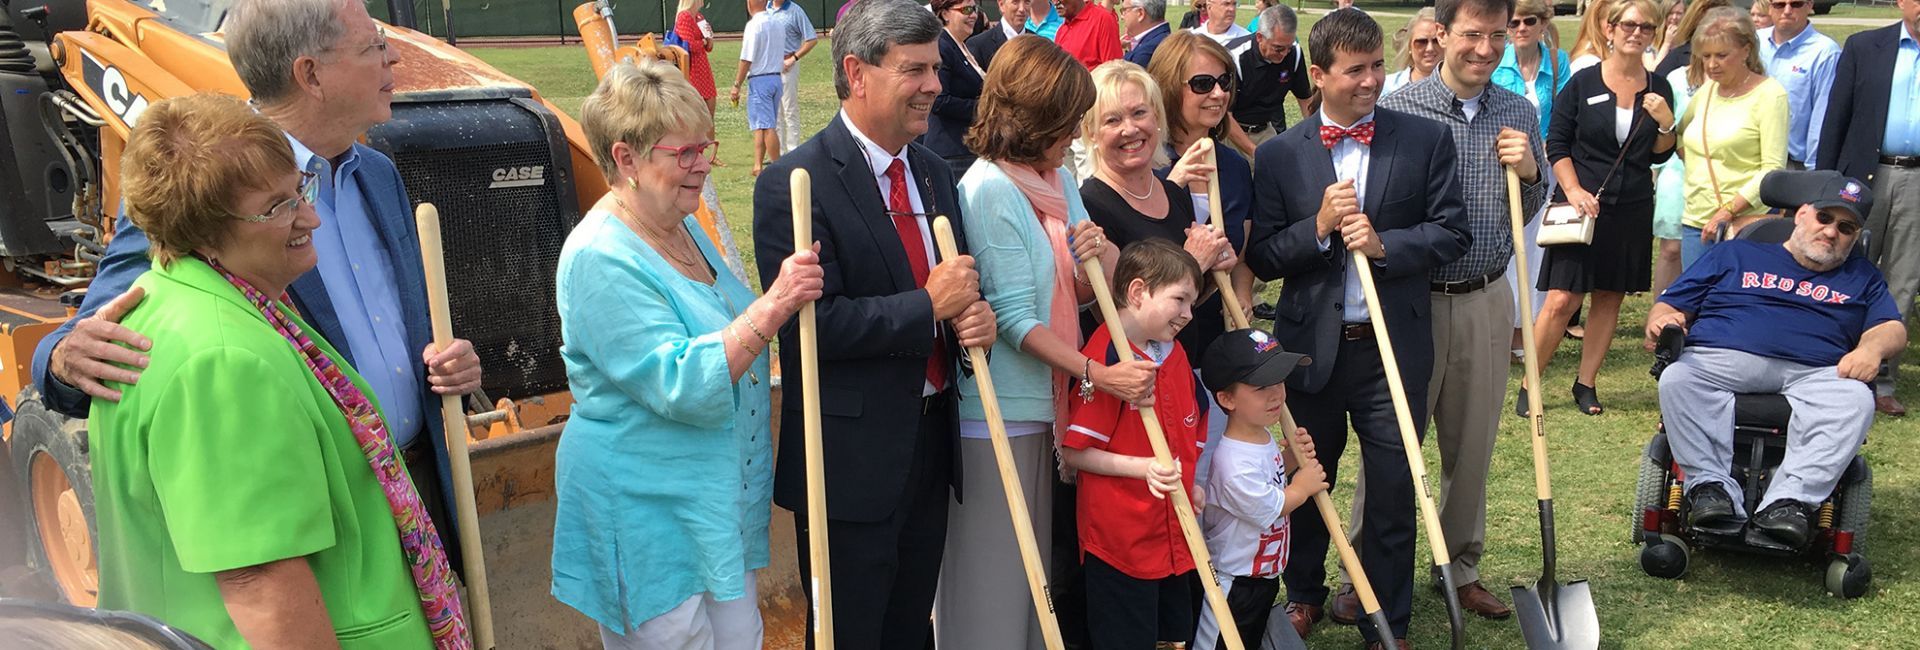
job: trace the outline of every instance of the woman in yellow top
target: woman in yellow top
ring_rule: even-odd
[[[1767,211],[1759,202],[1760,179],[1768,172],[1782,168],[1786,160],[1788,113],[1787,92],[1781,84],[1767,77],[1759,57],[1757,36],[1746,13],[1728,6],[1709,11],[1693,38],[1688,82],[1698,88],[1680,121],[1682,154],[1686,161],[1682,248],[1682,270],[1703,256],[1722,223],[1730,227],[1730,234]]]

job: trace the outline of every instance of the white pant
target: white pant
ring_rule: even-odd
[[[696,594],[666,613],[640,623],[624,635],[604,626],[600,626],[601,639],[605,650],[759,650],[763,643],[763,627],[758,605],[756,577],[750,572],[746,579],[746,593],[742,598],[726,601],[716,601],[710,593]]]
[[[797,63],[781,74],[782,92],[776,116],[777,133],[781,141],[781,149],[782,155],[796,148],[803,142],[798,96],[800,69]]]

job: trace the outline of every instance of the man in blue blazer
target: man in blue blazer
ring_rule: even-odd
[[[1025,26],[1031,10],[1032,0],[998,0],[997,5],[1001,18],[995,26],[970,37],[965,44],[981,67],[990,69],[992,60],[997,52],[1006,42],[1025,32]]]
[[[1920,0],[1898,0],[1901,22],[1849,36],[1838,61],[1826,116],[1822,126],[1815,168],[1837,170],[1844,176],[1867,180],[1877,197],[1865,225],[1875,235],[1869,239],[1871,258],[1884,274],[1903,316],[1910,315],[1915,294],[1920,291],[1920,78]],[[1895,376],[1900,360],[1896,355],[1875,382],[1876,411],[1899,417],[1907,411],[1894,394]]]
[[[1433,121],[1374,107],[1384,80],[1382,31],[1363,11],[1335,10],[1312,28],[1310,74],[1323,97],[1322,110],[1256,149],[1256,212],[1245,259],[1261,280],[1286,280],[1276,308],[1275,335],[1284,348],[1307,353],[1316,361],[1289,378],[1289,405],[1298,423],[1313,436],[1325,467],[1336,468],[1345,447],[1348,417],[1362,447],[1366,500],[1359,554],[1397,639],[1381,639],[1371,625],[1359,628],[1370,643],[1392,648],[1403,644],[1410,615],[1416,529],[1413,487],[1370,318],[1385,318],[1416,427],[1424,429],[1426,394],[1433,358],[1428,272],[1462,256],[1470,243],[1464,205],[1455,180],[1455,144],[1447,128]],[[1324,565],[1329,538],[1325,525],[1314,512],[1295,512],[1289,561],[1285,571],[1289,617],[1303,638],[1319,618],[1328,593]],[[1362,254],[1371,266],[1381,304],[1367,304],[1349,251]]]
[[[324,0],[240,0],[231,10],[224,33],[229,55],[260,111],[285,129],[298,163],[324,185],[316,208],[324,224],[313,235],[320,262],[288,289],[294,307],[368,380],[454,567],[459,566],[454,524],[447,506],[453,500],[437,396],[471,392],[481,385],[480,361],[471,344],[463,339],[439,351],[432,349],[424,276],[410,204],[396,167],[386,156],[355,141],[368,129],[390,117],[393,53],[362,5]],[[136,307],[143,292],[127,290],[150,266],[147,236],[121,214],[114,236],[77,316],[40,342],[33,361],[34,382],[48,407],[72,417],[86,418],[92,399],[118,400],[120,394],[104,382],[133,383],[140,373],[110,364],[146,365],[145,350],[168,341],[151,341],[117,324],[120,317]],[[317,12],[329,12],[339,24],[336,41],[320,41],[309,18]],[[268,52],[299,52],[291,61],[270,59]]]
[[[763,288],[773,286],[783,259],[795,250],[790,187],[791,171],[805,168],[811,175],[812,233],[825,275],[824,295],[817,301],[819,386],[835,640],[839,650],[917,649],[930,644],[930,613],[945,545],[949,499],[959,491],[958,421],[955,385],[963,346],[989,345],[996,335],[993,312],[982,298],[970,255],[939,260],[932,239],[933,215],[951,218],[957,238],[963,231],[953,175],[941,157],[912,140],[927,130],[928,114],[939,91],[939,25],[929,11],[910,0],[861,0],[840,20],[832,44],[840,113],[827,127],[761,173],[754,192],[754,241]],[[794,513],[801,573],[810,571],[800,382],[787,382],[775,472],[774,503]],[[797,318],[780,329],[781,366],[792,376],[800,368]]]
[[[1131,46],[1123,58],[1144,68],[1149,64],[1160,43],[1169,36],[1171,26],[1165,21],[1166,0],[1125,0],[1120,14],[1127,25]]]

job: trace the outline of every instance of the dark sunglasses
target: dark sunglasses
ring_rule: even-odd
[[[1211,93],[1218,86],[1229,91],[1233,88],[1233,79],[1230,73],[1222,73],[1214,76],[1202,75],[1195,75],[1187,80],[1187,86],[1194,94],[1204,94]]]
[[[1816,214],[1816,219],[1818,223],[1824,226],[1832,225],[1842,236],[1852,236],[1858,233],[1862,228],[1861,224],[1850,220],[1841,220],[1827,212],[1821,211]]]
[[[1531,27],[1537,26],[1542,21],[1536,16],[1529,16],[1521,18],[1515,18],[1510,21],[1510,28],[1518,28],[1522,26]]]
[[[1771,7],[1776,10],[1789,10],[1787,9],[1798,10],[1807,7],[1809,3],[1804,0],[1791,0],[1793,1],[1775,2],[1770,3]]]
[[[954,7],[950,10],[961,12],[963,15],[970,16],[976,12],[977,7],[976,5],[969,5],[965,6]]]
[[[1653,33],[1659,26],[1651,23],[1641,23],[1633,22],[1617,21],[1609,23],[1614,27],[1628,33],[1638,32],[1645,33]]]

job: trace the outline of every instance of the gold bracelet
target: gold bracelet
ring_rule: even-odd
[[[750,346],[743,338],[738,335],[736,330],[730,324],[723,328],[743,350],[754,356],[758,356],[759,352]]]
[[[752,332],[766,344],[771,344],[773,340],[761,331],[754,322],[750,315],[746,310],[742,310],[741,315]]]

